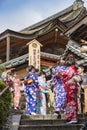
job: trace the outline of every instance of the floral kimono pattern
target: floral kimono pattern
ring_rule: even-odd
[[[62,83],[62,81],[60,77],[55,77],[55,75],[57,72],[61,72],[65,71],[66,67],[67,66],[57,66],[53,72],[52,77],[52,81],[54,96],[54,101],[53,105],[54,109],[54,112],[59,111],[60,112],[64,112],[65,111],[66,99],[66,92],[64,87]]]
[[[12,81],[13,81],[14,95],[13,99],[13,103],[14,107],[19,107],[19,104],[21,96],[21,91],[20,93],[21,87],[21,83],[19,79],[14,77],[13,77]]]
[[[48,93],[47,86],[46,79],[41,77],[38,77],[38,84],[39,88],[38,101],[37,114],[46,115],[46,95],[44,94]]]
[[[29,114],[36,113],[36,107],[37,93],[37,77],[35,73],[31,73],[31,71],[26,78],[25,79],[25,80],[29,78],[32,78],[33,80],[34,81],[30,84],[26,85],[25,91],[26,93],[26,114]]]
[[[72,80],[74,76],[78,75],[77,74],[77,70],[75,66],[74,65],[67,67],[67,68],[62,74],[62,79],[64,80],[62,80],[66,90],[66,120],[69,121],[73,120],[73,119],[77,118],[77,109],[78,111],[77,107],[78,109],[77,105],[78,107],[77,98],[78,84]]]

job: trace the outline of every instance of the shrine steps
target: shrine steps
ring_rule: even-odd
[[[77,124],[73,124],[67,125],[66,123],[65,116],[66,115],[62,114],[60,119],[57,115],[49,114],[45,115],[47,116],[39,115],[25,115],[25,95],[26,94],[22,93],[21,103],[20,105],[22,109],[20,110],[16,110],[12,109],[10,113],[11,113],[11,116],[9,125],[8,129],[7,128],[3,130],[6,130],[79,130],[82,125],[83,124],[85,120],[87,115],[85,114],[79,114],[78,117],[78,122]]]
[[[81,126],[82,125],[77,125],[79,124],[75,125],[76,124],[71,125],[67,125],[63,124],[59,125],[54,125],[48,124],[50,125],[32,125],[24,126],[20,126],[18,130],[79,130]]]
[[[64,119],[58,119],[57,115],[56,115],[49,114],[45,116],[37,115],[28,115],[30,116],[22,115],[21,118],[20,123],[18,129],[19,130],[79,130],[81,126],[85,120],[85,116],[83,114],[79,116],[78,123],[76,124],[71,124],[67,125],[66,122],[66,120]],[[62,118],[64,118],[63,115]]]

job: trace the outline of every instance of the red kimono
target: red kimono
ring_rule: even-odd
[[[73,77],[77,75],[77,70],[75,66],[76,65],[72,65],[72,66],[67,67],[65,71],[61,74],[62,78],[62,81],[65,87],[66,91],[66,120],[69,121],[74,120],[72,119],[77,119],[77,110],[78,106],[77,101],[77,96],[78,86],[77,82],[74,82]]]

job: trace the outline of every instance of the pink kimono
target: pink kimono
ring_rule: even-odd
[[[14,96],[13,103],[14,107],[19,107],[19,104],[21,96],[20,90],[21,88],[21,83],[19,79],[15,77],[14,76],[12,80],[13,82],[14,92]]]

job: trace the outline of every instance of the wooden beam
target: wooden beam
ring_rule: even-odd
[[[69,29],[65,32],[65,35],[69,37],[71,34],[83,24],[87,24],[87,15],[85,18],[75,25]]]
[[[9,61],[10,59],[10,36],[7,36],[7,42],[6,55],[6,61]]]

